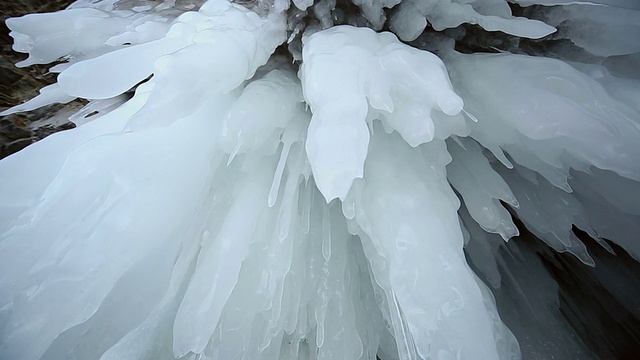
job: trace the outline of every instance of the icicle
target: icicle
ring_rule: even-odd
[[[292,160],[287,180],[285,186],[280,213],[280,233],[279,237],[281,241],[289,235],[290,222],[293,215],[294,206],[294,202],[296,199],[299,183],[301,179],[301,174],[304,152],[303,147],[296,144],[297,148]]]
[[[53,84],[40,89],[40,95],[22,104],[15,106],[4,111],[0,112],[0,116],[5,116],[19,112],[29,111],[48,105],[56,103],[66,104],[76,99],[76,97],[66,94],[62,88],[57,84]]]
[[[303,219],[303,231],[305,234],[309,234],[310,228],[311,216],[311,212],[313,208],[314,204],[315,188],[313,184],[308,182],[304,186],[303,209],[302,217]]]
[[[331,235],[331,220],[329,211],[328,207],[323,207],[322,214],[322,254],[326,262],[330,261],[331,255],[331,244],[332,240]]]
[[[448,149],[454,159],[447,167],[447,177],[449,181],[462,196],[471,215],[484,230],[500,234],[505,241],[519,234],[518,229],[512,221],[509,212],[499,203],[500,199],[517,208],[518,203],[506,182],[492,168],[488,161],[482,154],[482,149],[477,143],[467,139],[463,141],[459,139],[460,145],[454,142],[448,142]]]
[[[294,143],[300,142],[302,138],[303,125],[305,122],[303,117],[298,119],[294,119],[293,123],[285,130],[281,137],[281,141],[283,145],[271,188],[269,195],[269,207],[272,207],[276,202],[285,166],[290,155],[289,155],[291,147]],[[293,167],[295,167],[295,176],[302,175],[302,160],[304,151],[302,148],[300,153],[295,154],[296,159]],[[297,113],[298,116],[307,114]]]
[[[343,214],[346,218],[350,220],[354,218],[355,216],[355,203],[352,197],[353,196],[347,195],[347,197],[342,203],[342,210]]]
[[[284,143],[281,152],[278,164],[275,171],[273,180],[269,194],[268,202],[268,206],[271,207],[276,203],[277,197],[285,165],[288,157],[291,145],[290,143]]]
[[[231,153],[228,158],[226,165],[229,166],[240,150],[241,144],[239,141],[236,146]]]
[[[411,41],[416,39],[424,30],[428,22],[435,30],[440,31],[449,28],[454,28],[464,23],[477,24],[489,31],[502,31],[509,34],[522,37],[537,39],[555,32],[555,28],[540,21],[511,16],[511,11],[505,2],[494,2],[490,10],[486,7],[481,7],[484,2],[478,1],[460,3],[450,0],[431,1],[405,0],[397,7],[390,21],[391,28],[403,41]],[[476,11],[474,5],[483,10]]]

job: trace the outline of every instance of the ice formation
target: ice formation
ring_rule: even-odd
[[[531,18],[516,16],[504,0],[358,0],[346,4],[334,0],[231,2],[224,0],[192,1],[80,0],[64,11],[7,19],[16,51],[30,55],[17,66],[53,63],[58,82],[42,89],[38,97],[1,113],[5,115],[82,98],[90,103],[70,119],[79,127],[49,137],[0,162],[0,359],[519,359],[519,343],[500,318],[491,292],[466,261],[494,288],[501,284],[499,246],[519,233],[512,213],[534,234],[558,252],[569,252],[585,264],[597,265],[573,229],[582,229],[612,253],[606,238],[640,259],[640,246],[630,235],[640,232],[640,113],[637,69],[639,8],[630,0],[559,1],[517,0]],[[505,51],[491,54],[459,52],[453,42],[474,26],[531,40],[548,36],[571,43],[552,58]],[[574,53],[589,54],[576,62]]]

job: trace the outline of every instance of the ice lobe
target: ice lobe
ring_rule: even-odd
[[[37,64],[44,64],[49,63],[71,54],[86,53],[102,46],[111,37],[122,32],[131,20],[91,8],[83,8],[43,14],[31,14],[16,18],[7,19],[6,23],[11,31],[10,35],[14,38],[13,50],[29,54],[29,58],[16,64],[19,68]]]
[[[584,246],[572,232],[573,224],[597,239],[605,234],[633,254],[637,254],[637,246],[629,243],[620,231],[610,231],[616,227],[606,226],[599,218],[603,216],[613,221],[613,214],[617,214],[615,222],[630,230],[637,216],[637,209],[624,201],[605,211],[594,205],[611,195],[598,196],[610,192],[602,174],[617,174],[611,178],[631,192],[637,191],[640,172],[637,161],[640,151],[637,140],[640,136],[639,112],[623,102],[613,99],[602,86],[592,78],[563,62],[551,59],[518,55],[473,55],[451,54],[447,61],[455,88],[465,100],[467,110],[477,118],[478,122],[469,122],[472,137],[489,150],[504,164],[517,170],[510,172],[496,163],[494,167],[512,190],[521,207],[513,209],[531,231],[557,250],[571,252],[587,264],[594,265]],[[451,182],[455,185],[457,176],[453,172]],[[594,188],[587,190],[584,183],[589,183]],[[578,191],[574,191],[572,184],[579,185]],[[578,174],[581,181],[571,181]],[[469,203],[469,210],[473,215],[473,205]],[[604,241],[599,241],[601,245],[608,248]],[[464,158],[457,155],[456,160]]]
[[[291,121],[300,121],[304,114],[304,108],[300,84],[295,72],[288,69],[281,70],[277,69],[269,72],[262,77],[254,80],[245,87],[238,99],[232,106],[225,118],[220,136],[220,145],[226,153],[234,156],[242,153],[260,151],[270,154],[274,153],[280,141],[280,136]]]
[[[525,168],[517,167],[515,172],[511,171],[499,170],[504,179],[509,183],[516,197],[527,200],[526,202],[522,201],[520,207],[515,209],[518,216],[533,233],[557,251],[561,252],[568,251],[574,255],[587,265],[594,266],[594,261],[588,253],[585,246],[572,231],[572,226],[575,225],[588,232],[596,239],[596,234],[590,227],[585,217],[585,212],[581,204],[572,194],[565,192],[546,181],[530,170]]]
[[[74,96],[92,99],[106,99],[114,97],[123,93],[153,73],[153,65],[158,57],[176,51],[185,45],[182,36],[184,32],[175,30],[179,27],[173,27],[174,31],[170,31],[165,38],[136,46],[126,47],[122,49],[108,53],[99,57],[75,63],[63,71],[58,77],[58,82],[65,92]],[[129,59],[137,59],[128,66],[123,68],[121,64]]]
[[[409,41],[415,40],[424,30],[429,23],[437,31],[456,27],[463,23],[476,24],[489,31],[501,31],[513,35],[529,38],[540,38],[555,32],[555,28],[540,21],[511,16],[511,11],[506,1],[479,0],[462,2],[449,0],[404,0],[398,7],[391,18],[390,24],[391,28],[402,40]]]
[[[255,75],[258,67],[266,64],[276,47],[286,40],[284,16],[278,12],[262,17],[242,6],[224,1],[209,1],[202,6],[198,12],[189,12],[180,17],[192,18],[196,32],[191,44],[169,55],[159,58],[154,65],[154,77],[149,81],[157,88],[141,112],[130,121],[129,128],[144,127],[155,122],[150,119],[163,118],[162,114],[169,112],[173,114],[171,118],[178,119],[189,114],[202,103],[207,96],[219,96],[230,92]]]
[[[361,237],[365,253],[371,262],[373,275],[389,307],[386,320],[391,324],[390,330],[396,339],[399,359],[463,357],[489,359],[509,358],[518,352],[514,338],[497,319],[494,307],[484,305],[493,303],[490,296],[477,281],[465,261],[462,252],[463,240],[456,211],[460,203],[445,180],[445,165],[450,159],[443,141],[437,139],[413,150],[395,134],[388,135],[377,130],[372,137],[370,154],[365,165],[365,180],[356,182],[346,201],[354,201],[355,217],[350,223],[350,230]]]
[[[383,9],[390,9],[392,8],[401,2],[401,0],[352,0],[353,4],[357,6],[361,9],[362,14],[369,22],[374,30],[378,30],[382,29],[387,19]]]
[[[593,168],[589,173],[573,172],[571,184],[575,191],[573,195],[582,205],[590,225],[599,237],[605,238],[613,241],[622,247],[635,259],[640,259],[640,247],[635,238],[628,235],[640,232],[640,215],[638,207],[637,194],[640,194],[640,183],[623,178],[613,173]],[[609,250],[605,243],[599,242]]]
[[[166,118],[158,114],[170,110],[164,107],[173,98],[184,106],[173,111],[188,114],[189,109],[194,109],[208,90],[221,94],[231,91],[253,75],[258,67],[265,64],[276,47],[285,40],[284,19],[281,14],[276,13],[264,18],[242,6],[223,1],[210,1],[203,5],[198,12],[192,11],[182,14],[168,25],[164,25],[159,16],[146,16],[129,12],[117,11],[110,13],[93,9],[75,9],[46,15],[48,22],[59,27],[33,26],[32,15],[8,20],[18,51],[28,51],[37,61],[26,64],[51,62],[63,56],[74,56],[72,63],[59,69],[58,86],[68,96],[89,99],[107,99],[119,96],[153,74],[152,84],[160,84],[143,111],[155,113],[157,118]],[[72,31],[67,28],[75,22],[91,24],[91,29],[86,31],[79,24]],[[106,22],[95,24],[90,21],[94,18]],[[208,84],[217,84],[215,92]],[[41,96],[38,105],[46,105]],[[191,89],[191,92],[176,89]],[[55,97],[49,103],[59,100]],[[154,118],[150,115],[144,118]]]
[[[338,26],[313,34],[307,39],[303,48],[303,62],[300,72],[304,96],[313,114],[308,132],[307,151],[317,185],[327,201],[337,198],[344,199],[354,179],[362,177],[370,137],[367,122],[381,117],[391,129],[398,131],[410,145],[415,146],[433,140],[436,132],[432,114],[441,119],[456,115],[462,110],[462,101],[453,91],[443,64],[434,54],[402,45],[392,33],[376,33],[370,29]],[[337,89],[333,84],[342,84]]]
[[[107,134],[119,132],[124,128],[127,118],[140,109],[147,97],[144,86],[137,91],[139,95],[128,102],[123,106],[109,114],[108,120],[101,122],[92,122],[78,128],[72,132],[62,132],[54,134],[42,142],[37,142],[38,146],[29,146],[18,154],[3,159],[0,174],[4,180],[0,189],[0,197],[2,201],[0,208],[0,227],[5,230],[17,219],[20,213],[39,203],[42,193],[58,174],[66,159],[77,147],[93,138]],[[25,167],[23,162],[26,157],[31,166]],[[15,176],[11,174],[21,174],[21,176]]]
[[[209,158],[207,148],[214,147],[207,135],[216,125],[205,116],[194,117],[175,127],[169,127],[144,133],[126,134],[111,127],[110,119],[123,125],[117,118],[131,114],[139,102],[133,101],[108,115],[77,129],[75,141],[53,149],[65,162],[55,162],[45,188],[30,188],[34,193],[21,191],[8,196],[2,201],[21,204],[34,197],[40,200],[21,214],[16,220],[3,229],[0,241],[2,270],[0,281],[1,306],[7,327],[0,341],[3,355],[12,358],[39,359],[59,335],[92,318],[105,302],[126,303],[134,289],[122,290],[118,284],[130,275],[140,280],[159,261],[170,267],[181,243],[174,240],[188,230],[190,217],[206,190],[202,182],[206,180]],[[156,268],[150,281],[145,283],[153,293],[163,292],[166,277],[171,273]],[[42,152],[58,141],[52,138],[29,149],[32,153],[48,159]],[[127,313],[115,312],[107,320],[132,325]],[[157,196],[162,189],[178,186],[184,190],[175,195]],[[155,298],[145,300],[139,311],[143,313],[153,307]],[[93,137],[86,139],[87,130],[93,127]],[[33,250],[25,253],[20,251],[26,246]],[[24,173],[15,178],[30,179]],[[147,95],[141,94],[139,100],[143,102]],[[19,152],[18,157],[33,155]],[[24,255],[16,258],[16,252]],[[65,357],[53,354],[53,358]]]
[[[242,176],[239,182],[230,187],[231,194],[227,201],[231,205],[221,222],[220,229],[216,236],[204,244],[197,261],[197,265],[177,314],[174,327],[174,355],[179,358],[189,352],[202,353],[216,327],[224,310],[224,306],[237,282],[242,262],[246,257],[252,237],[260,237],[263,233],[257,229],[263,213],[267,208],[264,206],[270,183],[257,174],[273,173],[273,162],[254,162],[245,168],[246,176]]]
[[[541,5],[549,6],[558,5],[607,5],[613,7],[623,8],[636,10],[640,10],[640,4],[635,0],[513,0],[513,2],[518,4],[522,6]]]
[[[471,216],[486,231],[500,234],[505,241],[519,233],[517,228],[512,221],[509,213],[500,203],[500,199],[515,207],[519,206],[518,202],[507,184],[498,173],[493,170],[488,160],[483,156],[481,147],[470,138],[461,138],[459,144],[451,140],[446,143],[453,160],[447,167],[447,178],[453,187],[460,193]]]
[[[19,112],[30,111],[50,104],[57,103],[65,104],[74,100],[77,97],[69,95],[57,84],[52,84],[39,90],[40,94],[34,98],[22,104],[15,106],[0,113],[0,116],[4,116]]]
[[[592,54],[605,57],[609,56],[631,54],[640,52],[640,38],[628,35],[640,33],[640,9],[635,1],[635,9],[612,6],[604,6],[579,3],[539,10],[537,16],[543,21],[559,28],[557,37],[569,39]]]
[[[640,156],[640,148],[637,143],[640,133],[640,127],[636,121],[640,116],[636,110],[611,97],[599,83],[564,62],[552,59],[509,54],[483,55],[468,55],[456,54],[447,61],[454,85],[465,101],[467,110],[478,118],[478,123],[470,122],[471,135],[505,164],[510,165],[510,160],[503,154],[504,149],[515,162],[539,173],[554,185],[569,191],[569,168],[585,170],[592,165],[634,180],[640,180],[640,164],[636,161]]]

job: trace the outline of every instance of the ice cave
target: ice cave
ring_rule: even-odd
[[[640,359],[640,104],[640,0],[61,0],[5,1],[0,7],[6,25],[0,62],[1,99],[0,137],[4,159],[0,160],[0,360],[253,359],[489,360],[496,359]],[[19,89],[36,92],[16,101]],[[28,81],[15,74],[40,74]],[[18,141],[11,127],[27,134]]]

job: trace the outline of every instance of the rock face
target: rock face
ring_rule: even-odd
[[[557,359],[636,359],[640,358],[640,272],[640,264],[621,248],[613,243],[608,242],[616,255],[610,253],[578,229],[573,229],[587,247],[596,264],[595,267],[589,267],[569,253],[558,253],[528,231],[518,219],[514,219],[522,234],[499,246],[496,258],[501,279],[499,286],[491,285],[502,319],[518,339],[524,360],[543,360],[553,353]],[[488,284],[492,283],[481,270],[473,269]]]
[[[50,65],[42,66],[33,66],[26,68],[17,68],[14,64],[23,59],[25,55],[13,52],[11,46],[13,41],[5,24],[6,18],[32,13],[57,11],[66,7],[74,1],[71,0],[23,0],[19,1],[5,1],[0,4],[0,111],[28,100],[38,95],[38,89],[55,82],[55,74],[47,73]],[[3,158],[22,149],[30,144],[58,131],[73,128],[73,124],[58,116],[52,121],[45,121],[41,119],[48,119],[64,109],[76,109],[83,104],[77,101],[64,106],[56,105],[30,112],[0,117],[0,158]]]
[[[640,265],[621,248],[613,243],[609,243],[617,255],[610,254],[584,233],[581,239],[588,245],[591,254],[596,260],[596,267],[592,268],[586,266],[572,256],[555,252],[548,248],[536,252],[559,286],[560,310],[570,325],[591,350],[602,359],[613,359],[638,358],[640,354],[640,299],[637,294],[640,287]]]

